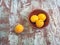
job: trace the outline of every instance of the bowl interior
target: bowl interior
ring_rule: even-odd
[[[30,20],[31,16],[33,15],[37,15],[41,13],[45,14],[46,16],[46,20],[44,22],[44,26],[40,28],[46,27],[49,23],[49,17],[48,13],[43,10],[39,9],[37,9],[33,11],[29,14],[29,21],[32,26],[36,28],[39,28],[37,27],[36,26],[34,22],[33,24]]]

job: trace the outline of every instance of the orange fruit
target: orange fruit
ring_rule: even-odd
[[[23,32],[24,28],[23,25],[19,24],[15,26],[15,33],[19,33]]]
[[[40,14],[38,14],[39,21],[40,20],[41,20],[45,21],[46,19],[46,15],[42,13]]]
[[[30,19],[32,23],[33,22],[36,22],[38,20],[38,16],[36,15],[32,15]]]
[[[44,21],[40,20],[38,20],[36,21],[36,25],[39,29],[40,28],[44,26]]]

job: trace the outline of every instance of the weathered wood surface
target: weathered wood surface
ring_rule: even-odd
[[[0,0],[0,45],[60,45],[60,0]],[[47,12],[48,12],[50,18],[50,22],[48,26],[43,29],[33,29],[30,25],[28,21],[28,15],[32,10],[37,9],[37,8],[45,10]],[[25,28],[24,31],[24,32],[20,33],[22,34],[17,35],[13,32],[14,28],[15,25],[18,24],[19,23],[23,24]]]

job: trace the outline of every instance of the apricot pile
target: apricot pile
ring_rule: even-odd
[[[34,23],[35,23],[36,27],[40,28],[44,26],[44,22],[46,19],[46,15],[42,13],[41,13],[37,15],[32,15],[30,19],[31,22]]]

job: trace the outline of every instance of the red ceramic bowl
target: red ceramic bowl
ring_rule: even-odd
[[[30,19],[32,15],[37,15],[41,13],[42,13],[46,15],[46,20],[44,22],[44,26],[39,29],[46,27],[49,23],[49,16],[47,12],[41,9],[37,9],[35,10],[34,10],[30,13],[28,17],[29,21],[29,22],[33,28],[39,28],[35,26],[37,25],[36,24],[31,22]]]

